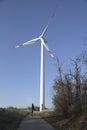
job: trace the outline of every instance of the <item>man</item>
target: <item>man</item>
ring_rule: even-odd
[[[32,110],[32,115],[33,117],[34,105],[33,103],[31,108]]]

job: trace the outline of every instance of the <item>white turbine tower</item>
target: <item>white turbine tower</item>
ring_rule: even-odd
[[[45,28],[44,29],[42,33],[39,37],[36,38],[26,42],[22,44],[20,44],[14,47],[17,48],[30,44],[38,42],[40,39],[41,43],[41,62],[40,75],[40,111],[44,110],[45,106],[45,92],[44,79],[44,46],[48,52],[53,59],[56,60],[56,59],[52,53],[52,52],[48,47],[46,43],[45,44],[44,36],[48,28],[48,26],[50,22],[49,22]]]

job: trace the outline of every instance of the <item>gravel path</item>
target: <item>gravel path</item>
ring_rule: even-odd
[[[39,113],[34,113],[34,114],[33,118],[30,114],[24,118],[24,119],[21,123],[19,128],[17,129],[20,130],[54,130],[54,128],[40,117],[38,114]]]

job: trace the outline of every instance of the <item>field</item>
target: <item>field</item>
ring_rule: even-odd
[[[58,114],[58,115],[53,112],[55,111],[50,110],[46,110],[42,112],[39,112],[40,116],[55,128],[55,130],[87,130],[87,113],[84,113],[80,115],[76,116],[68,117],[64,117],[64,115],[60,114]],[[28,109],[23,109],[11,108],[11,107],[3,110],[5,111],[1,112],[0,113],[0,130],[17,130],[17,129],[19,126],[23,118],[28,114],[29,114],[30,110]]]
[[[27,109],[23,109],[11,108],[7,108],[6,110],[5,108],[3,112],[0,112],[0,130],[17,130],[18,127],[21,121],[29,112],[29,110]]]
[[[65,118],[67,117],[63,117],[65,116],[61,114],[56,115],[53,111],[44,111],[40,113],[40,116],[42,116],[42,118],[46,120],[46,121],[52,125],[54,125],[52,126],[56,129],[54,130],[87,130],[87,113],[85,113],[81,115],[69,117]]]

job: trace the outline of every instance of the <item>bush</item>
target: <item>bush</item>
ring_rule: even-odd
[[[87,104],[83,106],[82,107],[82,111],[83,113],[87,113]]]

